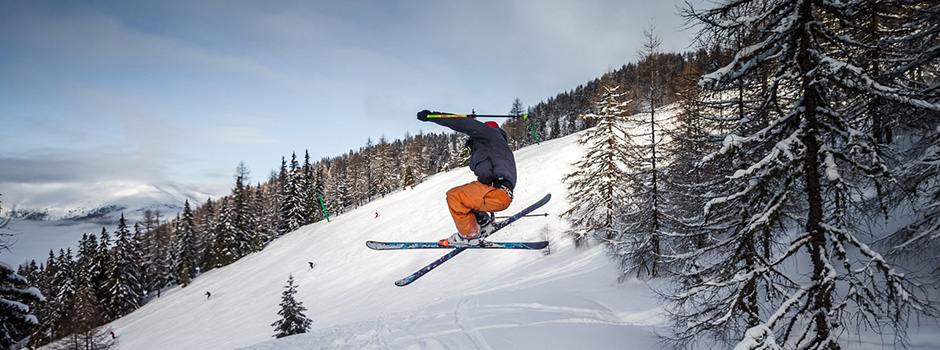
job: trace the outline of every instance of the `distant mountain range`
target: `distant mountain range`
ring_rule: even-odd
[[[204,204],[208,198],[216,199],[228,194],[228,185],[224,184],[213,190],[198,189],[193,186],[172,183],[152,184],[102,183],[87,185],[51,185],[24,193],[20,192],[3,192],[2,217],[13,216],[4,233],[12,234],[8,249],[0,249],[0,260],[15,266],[30,260],[45,261],[50,250],[55,252],[72,246],[73,252],[83,234],[98,234],[104,229],[113,233],[122,214],[131,226],[142,220],[145,210],[158,211],[162,222],[173,218],[182,210],[186,199],[194,207]]]
[[[60,189],[63,196],[56,196],[49,190],[42,191],[34,197],[26,195],[17,203],[8,206],[4,204],[4,213],[11,215],[16,220],[43,221],[70,221],[108,225],[115,224],[122,212],[130,223],[142,217],[146,210],[159,211],[166,217],[182,210],[185,201],[189,200],[193,207],[204,204],[208,198],[225,196],[225,192],[213,193],[190,186],[170,183],[149,184],[99,183],[78,190]],[[70,198],[85,198],[82,200],[70,200]],[[85,193],[86,195],[77,195],[73,192]]]

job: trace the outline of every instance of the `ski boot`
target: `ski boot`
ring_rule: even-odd
[[[472,211],[480,228],[480,236],[484,237],[488,235],[488,233],[492,231],[495,220],[495,214],[491,212],[484,212]]]
[[[481,236],[474,238],[466,238],[458,232],[447,238],[443,239],[438,242],[440,246],[449,247],[464,247],[481,245],[482,241]]]
[[[454,234],[448,238],[440,240],[439,243],[442,246],[449,247],[484,246],[487,242],[482,239],[491,231],[492,231],[495,220],[495,213],[473,211],[477,223],[479,228],[479,234],[474,238],[469,238],[462,235],[459,232]]]

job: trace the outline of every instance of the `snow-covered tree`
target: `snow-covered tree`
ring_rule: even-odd
[[[277,312],[281,319],[271,324],[275,329],[274,337],[279,338],[297,334],[306,333],[309,329],[312,321],[303,314],[307,310],[300,301],[296,300],[295,296],[297,293],[297,285],[294,284],[294,279],[291,274],[288,279],[279,306],[282,308]]]
[[[123,214],[122,214],[115,232],[115,242],[110,251],[110,263],[106,269],[106,278],[103,287],[105,298],[101,299],[103,309],[108,320],[113,320],[128,314],[141,306],[144,288],[142,274],[139,268],[141,259],[138,246],[128,227]]]
[[[29,304],[34,303],[44,302],[45,298],[37,287],[32,287],[26,278],[16,273],[10,265],[0,262],[0,348],[6,349],[18,344],[23,345],[30,332],[31,328],[39,326],[39,321],[36,316],[32,315]]]
[[[36,307],[36,315],[40,325],[34,329],[30,337],[29,345],[36,348],[41,345],[49,343],[55,333],[56,326],[53,322],[54,315],[52,302],[47,302]],[[41,292],[44,296],[51,296],[55,293],[52,283],[52,277],[56,272],[56,257],[53,251],[50,250],[45,264],[40,266],[40,271],[39,276],[36,281]]]
[[[932,135],[923,135],[923,147],[916,147],[912,152],[912,161],[901,168],[900,183],[908,186],[908,191],[900,192],[905,196],[894,201],[898,205],[905,208],[913,208],[915,216],[913,220],[899,229],[883,242],[882,246],[887,247],[892,257],[921,263],[923,268],[932,272],[933,276],[940,276],[940,256],[934,253],[940,250],[940,241],[937,237],[940,230],[940,130],[936,130]]]
[[[234,224],[234,213],[230,201],[223,199],[219,200],[218,218],[214,230],[215,239],[212,245],[215,251],[214,255],[217,267],[226,266],[234,262],[240,257],[238,247],[238,241],[237,228]]]
[[[711,236],[702,227],[706,224],[701,212],[714,186],[725,181],[712,177],[718,170],[706,168],[699,160],[718,149],[710,137],[712,124],[704,114],[701,99],[701,91],[696,84],[702,73],[704,56],[708,56],[703,50],[696,54],[697,58],[688,64],[682,74],[683,78],[678,89],[679,100],[676,107],[677,111],[673,118],[672,127],[665,130],[671,140],[663,145],[662,149],[670,161],[665,172],[664,191],[669,202],[663,206],[672,220],[671,236],[667,241],[671,251],[664,252],[660,257],[670,270],[682,272],[698,269],[695,260],[680,258],[682,253],[699,249],[711,241]]]
[[[297,229],[306,223],[306,213],[305,209],[306,201],[306,177],[296,158],[296,154],[292,154],[291,160],[284,176],[284,181],[281,191],[281,230],[286,233]]]
[[[566,175],[564,180],[568,188],[568,194],[572,207],[563,214],[573,225],[569,233],[579,246],[594,240],[606,243],[620,235],[622,224],[619,216],[627,209],[625,184],[629,182],[624,161],[629,157],[626,153],[627,141],[623,123],[622,96],[615,87],[606,89],[603,100],[597,105],[597,114],[588,114],[583,117],[597,120],[596,127],[585,132],[579,140],[579,144],[586,148],[583,157],[574,164],[574,172]]]
[[[345,155],[332,159],[329,168],[329,177],[331,181],[326,184],[325,192],[323,198],[326,203],[328,211],[335,213],[352,204],[350,185],[350,179],[347,168],[348,160],[348,156]]]
[[[911,313],[933,313],[925,291],[865,242],[871,233],[862,223],[886,214],[870,202],[884,199],[870,194],[891,192],[894,178],[881,141],[874,138],[869,103],[876,99],[892,102],[909,113],[925,113],[940,110],[940,106],[925,99],[917,88],[924,78],[911,73],[926,64],[936,66],[936,40],[927,63],[900,58],[893,77],[869,70],[868,58],[854,54],[877,46],[891,57],[912,57],[917,54],[895,46],[906,35],[894,28],[914,28],[923,17],[899,12],[929,3],[924,1],[882,1],[900,26],[880,26],[880,36],[857,36],[864,1],[786,0],[744,0],[724,2],[709,10],[688,10],[687,16],[704,24],[702,35],[713,40],[751,35],[750,44],[737,51],[729,64],[703,77],[700,84],[708,93],[705,99],[722,100],[735,95],[740,81],[763,79],[763,87],[750,99],[741,100],[739,110],[717,111],[714,116],[728,115],[727,130],[713,130],[724,139],[719,150],[703,160],[725,171],[717,176],[726,180],[712,188],[714,196],[704,208],[713,243],[685,254],[701,266],[688,272],[667,298],[675,333],[670,338],[680,345],[717,340],[733,344],[737,349],[839,349],[841,339],[863,324],[896,336],[902,343]]]
[[[69,299],[69,303],[58,306],[68,310],[68,319],[62,320],[67,328],[67,333],[59,334],[60,338],[70,333],[78,332],[87,327],[94,327],[106,319],[102,304],[103,297],[105,301],[109,295],[106,291],[107,278],[105,272],[108,268],[107,264],[110,259],[102,259],[99,255],[108,253],[98,243],[98,238],[94,235],[85,234],[80,241],[76,259],[68,269],[74,272],[75,286],[76,290],[73,298]],[[103,237],[107,237],[106,233]]]
[[[386,137],[383,135],[380,139],[378,144],[373,147],[372,155],[373,159],[371,160],[372,168],[371,178],[374,182],[375,190],[374,194],[383,196],[392,192],[392,190],[400,186],[401,182],[398,158],[396,152],[396,147],[387,141]]]
[[[182,216],[177,221],[176,239],[174,247],[174,253],[177,283],[185,287],[196,277],[198,264],[197,259],[198,255],[196,249],[195,228],[195,220],[188,200],[185,200]]]
[[[318,220],[319,217],[322,217],[319,202],[317,195],[317,184],[319,177],[316,172],[316,170],[310,160],[309,152],[305,150],[305,159],[303,169],[303,187],[300,189],[303,194],[304,206],[303,225],[310,224]]]
[[[925,263],[924,268],[931,270],[934,276],[940,276],[940,258],[933,253],[940,249],[940,240],[936,234],[940,229],[940,113],[911,113],[909,107],[887,98],[869,100],[867,108],[874,117],[872,121],[872,133],[876,140],[887,143],[894,142],[911,145],[901,157],[905,162],[897,169],[898,181],[905,189],[897,194],[887,206],[913,209],[915,215],[910,222],[899,229],[883,242],[892,257]],[[925,100],[936,103],[940,100],[940,91],[937,84],[940,79],[940,53],[937,49],[937,39],[940,35],[940,3],[924,1],[905,2],[900,4],[893,2],[871,1],[865,5],[864,20],[866,25],[857,29],[862,34],[885,43],[893,43],[894,50],[883,50],[881,45],[871,47],[859,55],[871,58],[866,66],[883,74],[875,79],[881,84],[892,86],[902,83],[910,89],[922,91]],[[883,37],[881,31],[888,25],[899,35]]]
[[[53,325],[49,335],[51,339],[58,339],[71,333],[73,326],[71,323],[73,316],[72,306],[78,291],[77,281],[75,277],[71,247],[67,250],[60,250],[54,261],[50,266],[55,266],[49,269],[53,274],[50,279],[51,293],[48,297],[49,324]]]
[[[216,233],[215,229],[216,225],[215,204],[211,198],[198,210],[200,218],[197,222],[198,231],[202,240],[201,249],[201,271],[206,272],[216,267],[215,235]]]
[[[236,182],[231,195],[232,202],[231,213],[232,214],[230,224],[233,229],[232,233],[235,238],[237,258],[245,256],[262,248],[258,242],[257,232],[254,231],[254,213],[251,206],[252,201],[251,196],[252,192],[249,183],[250,170],[242,161],[236,168],[235,178]]]
[[[665,193],[664,154],[661,144],[663,139],[664,122],[660,109],[665,89],[664,79],[658,71],[661,39],[655,32],[652,23],[644,31],[646,40],[640,53],[642,71],[641,79],[644,83],[639,87],[642,92],[640,96],[645,106],[642,113],[624,117],[625,129],[629,132],[625,137],[625,141],[622,161],[627,167],[623,185],[628,189],[625,193],[623,210],[620,219],[623,224],[619,234],[610,241],[612,253],[620,262],[622,269],[620,281],[632,275],[639,277],[657,277],[662,269],[660,261],[664,242],[675,220],[666,209],[669,199]]]

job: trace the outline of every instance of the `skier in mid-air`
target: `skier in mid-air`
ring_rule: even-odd
[[[480,244],[481,238],[493,228],[494,212],[501,211],[509,207],[513,199],[513,191],[517,177],[516,166],[506,133],[496,122],[488,121],[484,123],[471,118],[429,118],[429,115],[447,115],[447,113],[434,112],[423,110],[417,113],[417,119],[421,121],[430,121],[468,135],[465,144],[471,151],[469,166],[477,177],[476,181],[452,188],[446,194],[447,202],[458,232],[449,237],[439,241],[440,245],[460,247]]]

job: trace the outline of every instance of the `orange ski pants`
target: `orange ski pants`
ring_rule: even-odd
[[[494,212],[501,211],[509,207],[513,199],[506,192],[482,183],[478,181],[474,181],[451,189],[446,194],[448,206],[456,226],[461,235],[470,238],[475,238],[479,236],[480,232],[480,228],[472,211]]]

